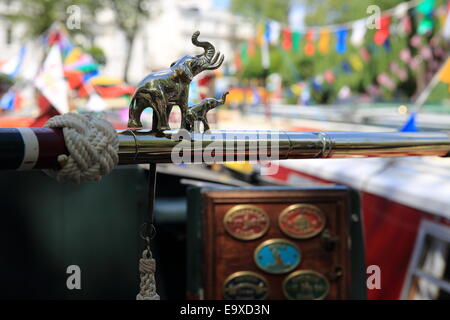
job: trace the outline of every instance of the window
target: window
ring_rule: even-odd
[[[422,221],[409,267],[401,296],[402,299],[425,300],[446,300],[450,299],[450,227],[427,221]]]

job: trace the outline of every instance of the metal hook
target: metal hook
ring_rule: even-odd
[[[156,235],[156,229],[154,225],[151,223],[145,222],[141,225],[140,236],[141,238],[149,244],[151,240],[153,240]]]

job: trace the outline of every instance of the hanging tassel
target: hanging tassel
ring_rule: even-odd
[[[160,300],[159,296],[156,292],[155,274],[156,266],[156,261],[152,258],[152,254],[149,247],[143,251],[142,257],[139,262],[140,282],[140,291],[135,300]]]

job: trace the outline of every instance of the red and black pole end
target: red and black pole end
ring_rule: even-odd
[[[0,170],[26,170],[35,169],[58,168],[57,156],[63,154],[68,154],[65,144],[63,134],[61,129],[45,128],[0,128]]]

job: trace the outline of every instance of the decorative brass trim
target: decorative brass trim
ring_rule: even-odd
[[[302,260],[302,253],[298,246],[293,242],[289,240],[281,238],[274,238],[265,241],[258,245],[254,251],[254,260],[257,266],[263,271],[270,274],[284,274],[290,272],[296,268],[298,267]],[[257,254],[260,249],[266,246],[273,244],[274,243],[284,243],[288,244],[292,246],[297,250],[300,255],[299,260],[298,258],[298,263],[285,270],[281,272],[278,272],[268,271],[260,267],[259,263],[258,265]]]
[[[321,233],[325,227],[327,222],[326,216],[320,208],[314,205],[310,204],[293,204],[284,209],[278,216],[278,225],[282,232],[290,237],[297,239],[309,239],[314,237]],[[283,218],[293,210],[300,209],[302,208],[306,208],[314,210],[314,214],[320,218],[322,222],[322,225],[319,230],[315,230],[306,235],[300,235],[285,229],[284,225],[282,222]]]
[[[268,214],[264,210],[259,207],[252,205],[247,205],[237,205],[228,210],[225,214],[223,220],[223,224],[224,228],[229,235],[236,239],[241,240],[247,241],[254,240],[260,238],[266,234],[269,229],[270,225],[270,219]],[[258,233],[251,234],[246,236],[241,236],[235,233],[229,229],[227,224],[230,220],[232,215],[239,211],[249,209],[258,212],[265,221],[265,225],[262,231]]]
[[[265,283],[266,287],[267,287],[267,291],[264,295],[260,300],[264,300],[265,299],[269,296],[270,292],[270,287],[269,283],[266,278],[262,275],[255,272],[249,271],[239,271],[233,273],[226,278],[223,283],[222,288],[223,296],[225,297],[226,296],[225,292],[226,288],[226,284],[233,279],[244,276],[251,276],[257,278]]]
[[[313,274],[325,280],[325,282],[327,286],[326,292],[321,296],[313,300],[322,300],[328,295],[330,288],[330,284],[327,278],[322,274],[318,272],[313,270],[306,269],[304,270],[298,270],[293,272],[284,278],[282,285],[283,292],[286,298],[290,300],[297,300],[290,297],[285,288],[288,281],[300,275],[305,274]]]

